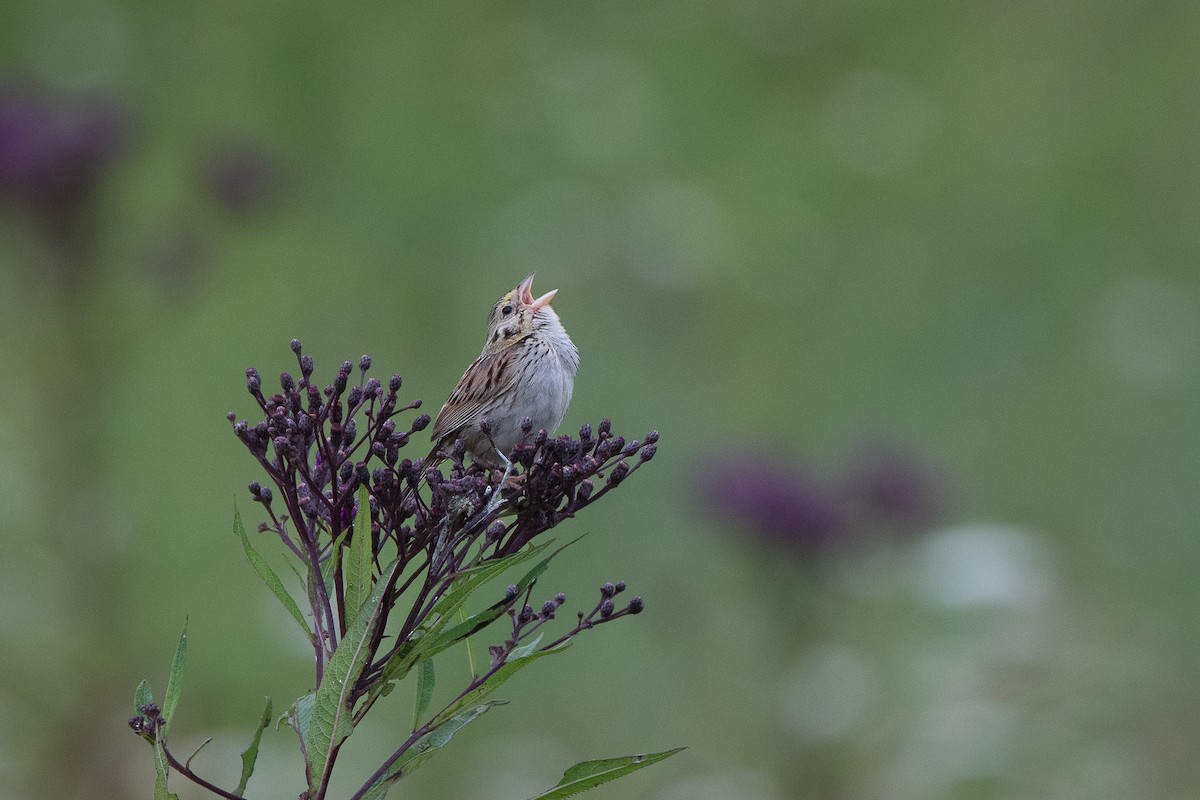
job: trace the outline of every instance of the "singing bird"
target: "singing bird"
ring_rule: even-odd
[[[461,439],[467,452],[478,462],[491,467],[504,463],[507,474],[511,466],[506,455],[523,439],[522,422],[527,417],[533,420],[533,432],[543,428],[551,435],[562,421],[570,401],[579,360],[579,353],[550,304],[557,292],[557,288],[535,299],[531,292],[534,274],[530,274],[515,288],[503,295],[489,311],[486,338],[481,355],[469,366],[439,412],[433,426],[432,439],[440,450]],[[483,433],[479,424],[488,421],[491,435]]]

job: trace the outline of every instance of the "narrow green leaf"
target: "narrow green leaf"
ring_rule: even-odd
[[[146,705],[153,703],[153,695],[148,681],[142,680],[135,689],[134,701],[134,709],[137,716],[142,714],[141,708]]]
[[[336,593],[333,581],[340,563],[343,549],[342,545],[350,532],[350,528],[346,526],[333,542],[330,548],[329,557],[322,560],[320,566],[321,574],[327,593],[331,596]],[[298,579],[300,573],[296,572]]]
[[[311,644],[313,635],[308,624],[294,599],[290,595],[277,575],[252,545],[243,525],[239,511],[235,506],[234,530],[241,540],[247,558],[255,571],[274,595],[278,598],[303,631]]]
[[[432,659],[426,659],[418,665],[416,696],[414,707],[413,730],[415,730],[420,726],[421,720],[431,701],[435,684],[435,673]]]
[[[419,636],[415,636],[398,649],[385,667],[383,684],[404,678],[413,666],[423,660],[431,657],[484,628],[503,614],[508,604],[507,600],[498,601],[479,613],[448,629],[443,630],[462,606],[468,596],[483,583],[518,563],[544,551],[550,542],[463,572],[435,607],[431,620]],[[571,543],[552,552],[528,571],[516,584],[519,593],[525,591],[546,569],[551,559]]]
[[[411,773],[449,742],[457,732],[495,706],[504,704],[509,701],[493,700],[473,707],[451,717],[416,741],[363,796],[363,800],[382,800],[391,786],[405,776]]]
[[[535,641],[514,650],[509,654],[508,661],[479,686],[465,694],[435,718],[435,722],[440,725],[445,720],[457,714],[462,709],[480,701],[522,669],[543,657],[561,652],[572,644],[569,640],[550,650],[536,650],[541,635]]]
[[[401,564],[397,558],[382,572],[370,595],[339,644],[325,670],[320,684],[315,693],[309,722],[305,729],[304,746],[310,769],[311,791],[315,792],[323,778],[330,757],[334,751],[353,731],[352,710],[349,706],[349,695],[369,656],[369,643],[381,614],[384,591]]]
[[[499,559],[486,561],[482,564],[463,571],[458,575],[450,587],[436,605],[433,614],[440,620],[449,620],[457,610],[476,589],[511,568],[538,555],[552,545],[551,540]]]
[[[161,732],[155,741],[155,757],[156,777],[154,795],[154,800],[180,800],[176,794],[169,792],[168,787],[169,764],[165,752]]]
[[[350,553],[345,565],[345,575],[346,585],[345,598],[347,619],[353,619],[369,598],[372,586],[372,564],[373,558],[369,498],[368,489],[363,485],[356,496],[358,508],[354,521],[354,528],[350,543]]]
[[[561,800],[629,774],[681,752],[685,747],[653,754],[586,761],[573,766],[565,772],[558,785],[528,800]]]
[[[476,679],[479,674],[477,666],[472,637],[468,636],[463,639],[470,673],[472,680]],[[460,607],[457,613],[458,623],[466,622],[466,612],[465,608]]]
[[[310,692],[297,699],[285,714],[280,717],[276,724],[277,730],[286,722],[296,733],[299,739],[301,754],[307,762],[306,739],[312,716],[312,711],[315,699],[315,693]]]
[[[182,678],[187,648],[187,624],[185,619],[185,624],[172,660],[165,691],[162,709],[162,714],[164,721],[164,733],[169,730],[182,689]]]
[[[240,781],[233,794],[243,795],[249,780],[254,771],[261,741],[264,730],[270,725],[272,714],[272,703],[271,698],[267,696],[265,707],[251,742],[247,749],[241,753],[242,769]]]

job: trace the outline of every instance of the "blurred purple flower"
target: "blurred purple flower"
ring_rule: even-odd
[[[925,462],[899,448],[877,446],[865,450],[842,474],[825,480],[795,466],[784,466],[766,456],[747,453],[731,457],[702,482],[705,506],[762,539],[807,555],[831,545],[852,543],[876,533],[914,530],[935,518],[938,504],[934,472]]]
[[[30,89],[0,88],[0,192],[30,203],[41,213],[68,218],[80,204],[89,198],[103,171],[124,149],[127,125],[124,111],[109,99],[97,96],[71,97]]]
[[[864,522],[880,523],[906,528],[912,528],[929,523],[936,517],[940,503],[937,477],[933,468],[923,460],[898,446],[877,444],[865,448],[851,463],[842,481],[846,493],[862,515],[867,518]]]
[[[835,538],[844,528],[844,514],[837,493],[807,475],[796,470],[769,463],[762,457],[745,455],[729,458],[704,484],[704,499],[711,510],[730,519],[763,538],[805,552],[811,552]]]
[[[213,149],[207,158],[204,170],[206,187],[210,194],[225,211],[234,214],[245,214],[261,210],[270,206],[278,196],[279,182],[279,169],[275,161],[262,146],[243,138],[228,136]]]

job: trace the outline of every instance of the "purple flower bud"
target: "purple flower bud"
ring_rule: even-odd
[[[360,371],[365,372],[369,370],[373,361],[369,355],[364,354],[360,357],[359,362],[359,367]]]
[[[521,430],[526,436],[532,431],[533,427],[533,421],[531,416],[527,416],[523,418],[521,425]]]
[[[602,619],[607,619],[613,615],[615,608],[614,602],[610,599],[604,599],[600,605],[599,613]]]
[[[656,453],[657,449],[655,443],[649,443],[642,447],[639,457],[641,461],[648,461],[652,459]]]
[[[605,598],[610,598],[614,596],[617,591],[615,586],[611,582],[607,582],[600,587],[601,596]]]
[[[630,601],[628,607],[630,614],[640,614],[644,609],[644,602],[642,596],[635,596]]]
[[[626,583],[623,581],[617,581],[614,587],[616,593],[620,593],[626,590]]]
[[[590,497],[594,489],[594,485],[592,481],[588,480],[584,480],[579,483],[576,492],[576,497],[578,502],[586,502]]]
[[[584,422],[579,431],[579,436],[580,440],[585,441],[591,439],[592,431],[590,424]]]
[[[402,377],[398,374],[394,374],[389,380],[388,387],[390,392],[395,393],[402,387]]]
[[[598,427],[598,433],[601,438],[609,436],[611,432],[611,421],[608,419],[602,419]]]
[[[299,361],[302,375],[306,378],[310,377],[314,370],[314,362],[312,356],[308,355],[302,355]]]
[[[291,375],[286,371],[280,374],[280,382],[283,392],[290,395],[295,389],[295,382]]]
[[[294,353],[298,355],[301,353],[302,346],[300,340],[296,338],[293,338],[290,343],[291,348]]]
[[[261,379],[256,369],[252,368],[246,369],[247,387],[249,392],[256,397],[260,396],[261,390]]]
[[[505,591],[505,599],[508,600],[514,599],[519,593],[519,588],[516,584],[512,584],[507,587]]]
[[[607,482],[609,486],[618,486],[630,472],[630,468],[627,462],[622,460],[613,467],[609,475]]]
[[[541,612],[542,618],[551,619],[554,617],[557,606],[553,600],[549,600],[544,603]]]
[[[431,420],[429,415],[423,413],[414,419],[411,426],[411,430],[414,432],[418,432],[424,430],[429,424]]]
[[[554,601],[558,606],[562,606],[566,601],[566,597],[564,593],[560,592],[555,595]]]

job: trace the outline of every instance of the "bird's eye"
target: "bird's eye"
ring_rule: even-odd
[[[502,314],[506,316],[512,314],[514,309],[512,305],[506,305],[501,308]]]

